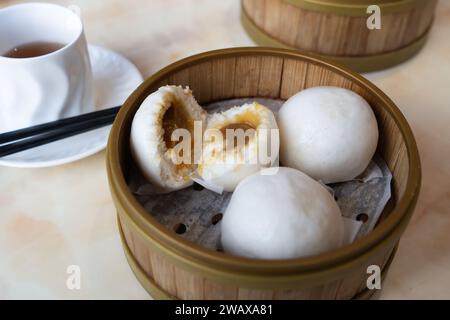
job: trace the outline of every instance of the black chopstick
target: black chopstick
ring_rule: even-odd
[[[9,143],[4,143],[0,145],[0,157],[2,157],[39,146],[62,139],[88,131],[112,124],[120,107],[109,109],[55,121],[3,134],[0,135],[1,141],[8,141]]]
[[[113,114],[112,115],[98,119],[92,120],[79,124],[72,124],[62,127],[34,136],[0,146],[0,157],[2,157],[36,147],[46,144],[75,135],[109,125],[113,122],[115,117]]]
[[[114,116],[119,112],[120,106],[116,107],[110,108],[104,110],[87,113],[80,115],[72,117],[62,119],[33,126],[13,131],[0,134],[0,144],[14,141],[39,134],[45,133],[57,129],[62,128],[68,125],[82,123],[89,120],[94,119],[100,118],[105,116],[114,115]]]

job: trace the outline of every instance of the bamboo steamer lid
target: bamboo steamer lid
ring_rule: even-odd
[[[244,27],[253,40],[259,45],[295,49],[319,54],[324,58],[347,66],[359,72],[369,72],[392,67],[409,59],[419,52],[425,43],[432,24],[437,0],[281,0],[241,0],[242,4],[241,19]],[[373,14],[367,10],[370,5],[377,5],[380,9],[380,15],[381,29],[368,29],[367,20]]]

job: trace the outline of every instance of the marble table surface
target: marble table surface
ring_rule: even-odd
[[[20,169],[0,167],[0,299],[30,298],[87,299],[103,298],[146,299],[150,298],[135,278],[125,259],[118,234],[115,211],[108,188],[105,165],[105,151],[71,164],[41,169]],[[423,168],[423,186],[415,214],[403,237],[381,294],[380,299],[450,298],[450,40],[450,1],[441,1],[427,46],[417,57],[399,66],[382,72],[365,75],[392,98],[404,113],[414,132],[419,146]],[[116,50],[133,61],[146,78],[165,65],[192,54],[218,48],[254,45],[239,24],[239,0],[162,0],[142,1],[65,0],[50,2],[79,7],[89,42]],[[81,271],[81,290],[71,290],[66,287],[67,269],[69,265],[78,265]],[[2,0],[1,7],[25,1]]]

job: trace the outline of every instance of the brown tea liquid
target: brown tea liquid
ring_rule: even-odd
[[[64,47],[64,44],[53,42],[34,42],[21,45],[13,48],[3,55],[4,57],[13,58],[27,58],[36,57],[48,54],[58,50]]]

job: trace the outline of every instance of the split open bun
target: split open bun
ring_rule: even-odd
[[[176,129],[186,129],[194,140],[194,121],[200,121],[203,129],[205,125],[206,113],[193,97],[191,90],[177,86],[164,86],[147,97],[143,102],[134,117],[131,129],[130,143],[132,155],[145,178],[151,182],[159,193],[164,193],[184,188],[192,184],[191,175],[196,170],[193,152],[190,156],[191,162],[184,161],[180,163],[180,156],[174,148],[181,141],[173,141],[172,134]]]
[[[210,185],[226,191],[233,191],[241,180],[263,168],[272,166],[278,159],[279,140],[278,133],[278,128],[273,111],[260,104],[255,102],[229,109],[223,112],[212,114],[208,119],[204,136],[202,157],[198,167],[198,175],[204,180],[206,188]],[[222,139],[218,138],[217,133],[221,134]],[[276,129],[275,136],[271,132]]]

